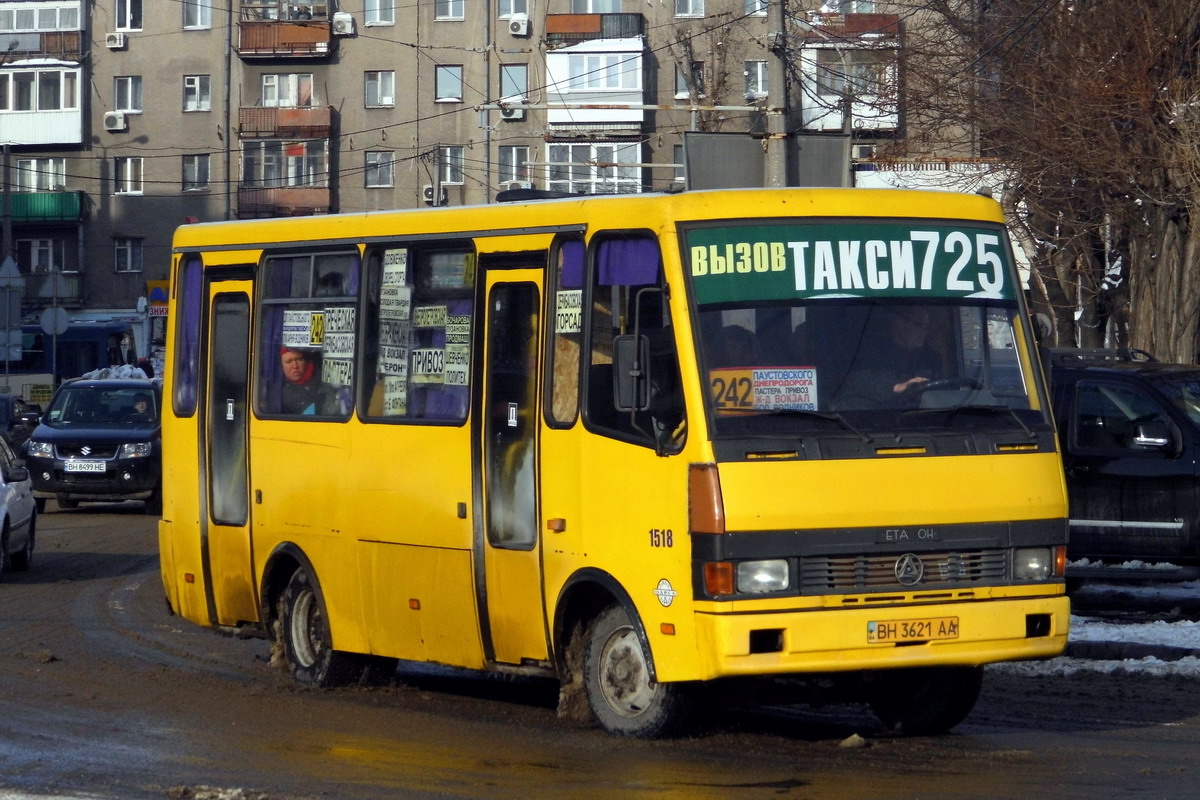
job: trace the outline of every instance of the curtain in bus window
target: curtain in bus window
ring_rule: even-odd
[[[599,284],[607,286],[637,286],[652,285],[657,282],[659,273],[659,250],[657,241],[650,238],[604,240],[600,245],[598,258]]]
[[[188,259],[181,268],[182,278],[175,305],[180,313],[178,332],[178,342],[176,346],[175,407],[176,415],[189,416],[195,411],[197,403],[201,302],[202,270],[199,258],[193,257]]]
[[[562,269],[558,288],[567,289],[581,289],[583,285],[583,277],[585,258],[585,250],[584,243],[580,240],[571,240],[562,243],[560,249],[562,261]]]

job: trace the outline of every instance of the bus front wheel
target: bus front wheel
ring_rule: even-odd
[[[928,735],[946,732],[964,720],[975,705],[982,686],[983,670],[979,667],[941,667],[909,669],[878,673],[872,682],[868,699],[873,711],[887,729],[907,735]]]
[[[677,683],[659,683],[651,676],[650,661],[638,633],[627,612],[621,606],[613,605],[604,610],[591,625],[587,637],[585,665],[585,687],[590,707],[603,728],[612,733],[642,738],[652,738],[670,733],[683,722],[688,704],[684,695],[685,686]]]
[[[301,684],[319,687],[331,687],[353,682],[361,668],[353,655],[333,650],[329,626],[318,591],[306,569],[300,567],[293,574],[280,600],[280,623],[279,634],[286,661],[294,678]]]

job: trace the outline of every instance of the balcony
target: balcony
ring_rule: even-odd
[[[806,39],[838,40],[848,44],[857,39],[864,39],[868,41],[882,39],[898,39],[901,32],[900,18],[898,14],[830,14],[813,11],[807,14],[808,29],[801,25],[801,36]]]
[[[547,14],[546,19],[546,38],[550,48],[566,46],[599,39],[623,39],[637,37],[644,35],[645,21],[643,15],[627,13],[608,13],[606,14]]]
[[[300,108],[288,107],[243,107],[239,109],[239,136],[243,139],[265,138],[272,139],[304,139],[327,138],[332,135],[333,107],[324,106]]]
[[[47,58],[65,61],[78,62],[82,57],[82,35],[80,31],[44,31],[40,32],[25,32],[9,34],[4,39],[6,48],[12,42],[16,43],[9,58]]]
[[[45,273],[36,273],[23,276],[25,280],[22,300],[26,310],[43,308],[55,304],[54,293],[57,292],[57,305],[77,307],[83,300],[82,287],[82,275],[78,273],[60,273],[56,275]]]
[[[301,216],[330,213],[331,191],[328,187],[306,187],[240,187],[238,191],[238,219],[245,219],[290,216]]]
[[[15,192],[9,195],[11,204],[10,215],[12,222],[17,224],[38,223],[76,223],[86,218],[85,193],[81,191],[48,191],[46,192]]]
[[[238,33],[237,52],[241,58],[322,58],[328,56],[331,50],[332,32],[329,20],[243,20],[238,22]]]

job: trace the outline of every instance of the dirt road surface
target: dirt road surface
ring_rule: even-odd
[[[267,643],[218,635],[167,614],[158,573],[154,522],[134,503],[43,514],[32,570],[0,577],[0,799],[40,796],[104,798],[442,798],[812,798],[821,800],[979,798],[1150,798],[1195,796],[1200,785],[1200,689],[1192,679],[1125,674],[1027,678],[1005,673],[990,673],[975,713],[950,736],[907,739],[886,736],[866,711],[848,706],[820,711],[779,709],[750,713],[722,712],[684,738],[653,743],[625,740],[556,720],[554,685],[481,678],[403,664],[392,687],[327,691],[301,689],[267,665]]]

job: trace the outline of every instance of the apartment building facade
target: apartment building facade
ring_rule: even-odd
[[[98,309],[142,309],[149,287],[166,279],[172,233],[179,224],[262,216],[315,215],[428,205],[488,203],[504,189],[533,188],[592,193],[665,190],[684,187],[683,146],[688,131],[763,136],[768,113],[784,113],[788,132],[852,132],[858,157],[904,134],[898,90],[904,33],[899,16],[874,0],[833,0],[791,10],[781,24],[768,0],[672,0],[652,5],[628,0],[232,0],[0,0],[0,142],[5,145],[8,246],[25,278],[25,313],[33,314],[52,301],[79,314]]]

